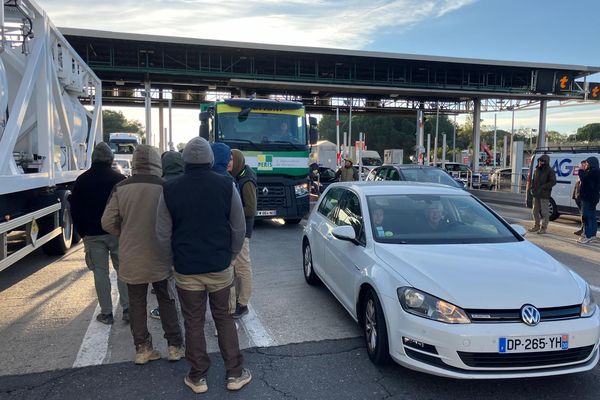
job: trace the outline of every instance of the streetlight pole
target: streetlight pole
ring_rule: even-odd
[[[453,162],[456,162],[456,114],[454,115],[453,134]]]

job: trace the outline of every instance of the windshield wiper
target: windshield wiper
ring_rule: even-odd
[[[246,139],[233,138],[229,138],[227,139],[222,139],[221,141],[225,142],[229,141],[230,142],[237,142],[246,143],[250,144],[254,146],[254,148],[259,149],[258,145],[254,142],[250,140]]]
[[[270,143],[287,144],[291,145],[294,149],[303,149],[297,144],[292,143],[294,142],[288,141],[276,140],[278,141],[270,141]]]

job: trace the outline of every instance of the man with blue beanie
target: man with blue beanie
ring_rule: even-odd
[[[214,163],[212,169],[215,172],[228,177],[232,177],[229,173],[233,162],[230,148],[227,144],[216,142],[218,143],[212,143],[211,146],[214,156]]]

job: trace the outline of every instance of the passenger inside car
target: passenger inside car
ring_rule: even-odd
[[[395,234],[390,230],[386,228],[384,218],[385,220],[385,212],[383,207],[377,207],[373,208],[371,219],[373,224],[376,237],[391,237]]]
[[[448,220],[444,218],[443,211],[444,211],[443,206],[440,202],[434,201],[429,203],[425,211],[425,218],[428,226],[431,230],[436,231],[443,231],[449,229],[451,225]]]

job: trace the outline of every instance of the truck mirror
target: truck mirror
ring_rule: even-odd
[[[204,112],[200,112],[199,116],[199,120],[203,123],[207,122],[209,118],[209,113],[205,111]]]
[[[207,140],[209,140],[209,127],[208,120],[201,122],[199,134],[200,136],[201,137]]]
[[[312,126],[317,126],[317,121],[316,117],[309,117],[309,125]]]
[[[309,129],[309,136],[310,144],[316,144],[318,140],[318,130],[316,127],[312,126]]]

